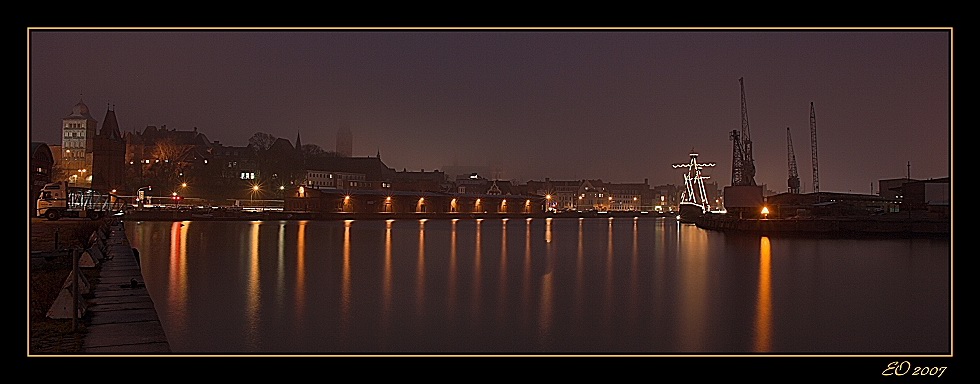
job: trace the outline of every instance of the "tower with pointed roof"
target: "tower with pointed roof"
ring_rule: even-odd
[[[300,134],[298,131],[297,134],[295,144],[295,148],[296,158],[295,158],[299,165],[305,164],[305,157],[304,152],[302,146],[303,145],[301,141]]]
[[[98,121],[90,115],[88,106],[81,100],[73,107],[70,115],[62,119],[62,146],[61,151],[62,165],[68,175],[70,183],[77,185],[87,186],[91,185],[92,154],[97,125]]]
[[[336,151],[339,156],[348,157],[352,157],[352,133],[349,127],[339,128],[337,135]]]
[[[100,132],[92,139],[92,163],[91,188],[103,191],[121,190],[124,186],[125,176],[126,143],[122,136],[113,107],[108,106]]]

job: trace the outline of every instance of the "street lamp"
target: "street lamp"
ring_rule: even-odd
[[[546,197],[547,202],[547,206],[546,211],[550,211],[549,212],[553,211],[552,202],[551,204],[552,196],[549,194],[547,194]]]
[[[763,214],[765,219],[768,219],[769,210],[767,206],[766,208],[765,205],[762,209],[761,213]]]

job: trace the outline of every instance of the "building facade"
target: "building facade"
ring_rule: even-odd
[[[61,166],[67,173],[69,183],[79,186],[90,187],[92,181],[93,143],[95,138],[98,121],[92,117],[86,104],[81,99],[72,109],[70,115],[62,119],[62,125]]]
[[[30,145],[30,172],[31,178],[29,192],[29,206],[32,212],[35,202],[42,188],[48,183],[52,182],[52,173],[55,162],[53,153],[47,144],[40,142],[32,142]]]
[[[352,133],[349,127],[339,128],[337,134],[336,151],[339,156],[348,157],[352,156],[353,143]]]
[[[121,134],[114,110],[108,108],[99,134],[92,141],[92,176],[91,188],[105,192],[122,191],[125,187],[126,144]]]

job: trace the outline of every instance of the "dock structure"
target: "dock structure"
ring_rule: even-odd
[[[745,219],[722,214],[716,215],[712,214],[699,217],[695,224],[700,228],[725,232],[770,236],[839,237],[950,237],[951,223],[948,218],[934,217],[918,217],[910,219],[902,217],[876,218],[868,217],[823,217],[776,219]]]
[[[92,289],[93,296],[88,301],[88,310],[90,318],[83,344],[83,352],[87,354],[118,354],[122,355],[163,354],[172,352],[151,298],[145,286],[138,258],[126,236],[122,222],[118,220],[110,225],[106,238],[107,255],[101,267],[99,276]]]

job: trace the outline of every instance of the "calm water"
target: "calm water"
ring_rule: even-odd
[[[950,239],[840,240],[726,235],[663,218],[569,219],[538,220],[394,220],[226,222],[126,222],[127,235],[141,254],[143,274],[173,352],[182,353],[568,353],[670,354],[675,353],[927,353],[950,353]]]

